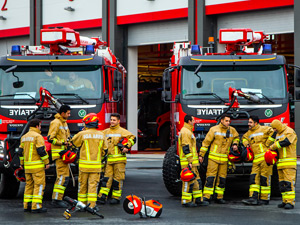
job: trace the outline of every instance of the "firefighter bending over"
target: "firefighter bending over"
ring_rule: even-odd
[[[184,125],[181,130],[179,134],[178,144],[180,157],[181,169],[187,168],[188,167],[194,175],[192,179],[188,179],[184,182],[185,178],[181,178],[183,183],[182,184],[182,196],[181,200],[182,206],[187,207],[192,207],[208,205],[208,202],[202,202],[202,183],[200,178],[198,169],[199,163],[199,159],[196,147],[196,141],[195,137],[193,133],[194,123],[194,117],[189,115],[184,116]],[[180,175],[184,175],[184,169]]]
[[[29,130],[26,134],[21,137],[21,142],[20,147],[18,153],[20,160],[21,167],[25,169],[26,184],[24,194],[24,212],[41,213],[47,212],[47,209],[42,207],[42,201],[46,182],[45,181],[45,169],[49,169],[49,162],[48,155],[45,148],[45,143],[44,139],[41,134],[41,123],[39,119],[32,119],[29,123]]]
[[[69,182],[70,176],[69,168],[68,164],[65,164],[60,157],[60,152],[66,149],[69,144],[67,141],[70,136],[70,132],[66,121],[69,117],[71,108],[67,105],[62,105],[59,111],[60,112],[55,115],[55,119],[50,123],[47,139],[51,144],[51,148],[52,160],[55,161],[56,167],[56,172],[57,176],[53,191],[52,198],[52,203],[51,203],[54,207],[61,208],[66,208],[69,206],[62,200],[66,188]]]
[[[104,177],[101,184],[101,188],[99,193],[99,197],[97,202],[101,204],[105,204],[109,193],[112,187],[112,198],[109,204],[119,204],[120,202],[122,192],[123,182],[125,179],[125,168],[127,159],[125,154],[128,153],[130,148],[135,144],[136,140],[135,136],[130,132],[125,129],[120,127],[120,114],[116,113],[112,113],[110,117],[110,128],[104,130],[103,132],[107,138],[108,146],[107,165],[106,165]]]
[[[98,118],[96,113],[90,113],[83,118],[83,122],[85,125],[85,129],[74,136],[71,140],[72,144],[77,147],[80,147],[79,170],[79,176],[78,180],[79,184],[78,200],[85,204],[89,203],[91,208],[96,209],[94,210],[99,211],[99,207],[96,207],[97,195],[97,189],[98,183],[100,179],[101,165],[101,160],[107,150],[107,145],[106,140],[104,135],[101,131],[97,130],[98,126]]]
[[[267,205],[269,204],[271,188],[271,178],[273,167],[267,165],[264,159],[264,155],[268,148],[275,140],[276,134],[271,127],[265,126],[261,126],[259,123],[259,118],[256,116],[251,116],[248,122],[249,130],[243,135],[242,142],[245,147],[250,147],[254,154],[254,158],[250,178],[249,199],[241,201],[247,205]]]
[[[225,204],[226,202],[223,198],[227,173],[228,159],[229,150],[231,145],[234,152],[238,150],[239,135],[235,128],[230,126],[230,116],[225,114],[221,116],[220,124],[219,124],[210,128],[209,132],[208,132],[200,150],[200,163],[203,163],[203,158],[208,150],[210,145],[210,151],[208,157],[208,164],[206,176],[206,182],[204,187],[203,196],[203,201],[210,202],[211,196],[215,193],[217,196],[216,203],[221,204]]]
[[[272,120],[271,126],[276,132],[277,130],[276,141],[270,147],[271,150],[277,150],[279,157],[277,164],[278,173],[279,177],[279,185],[282,196],[282,203],[277,206],[280,208],[293,209],[295,204],[295,184],[296,180],[297,158],[296,149],[297,141],[297,137],[295,131],[291,128],[290,128],[283,124],[278,120]]]

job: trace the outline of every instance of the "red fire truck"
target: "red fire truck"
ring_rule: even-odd
[[[0,57],[0,164],[1,179],[0,184],[0,197],[14,197],[18,193],[19,183],[13,175],[14,170],[19,168],[19,160],[15,151],[19,145],[21,136],[28,130],[27,121],[32,118],[39,118],[42,122],[42,135],[46,138],[50,123],[61,104],[67,104],[71,106],[71,116],[68,121],[69,129],[73,135],[83,128],[82,118],[89,113],[97,113],[99,120],[99,129],[103,130],[109,126],[110,114],[116,112],[121,113],[121,123],[126,124],[125,115],[125,93],[126,71],[106,44],[98,38],[89,38],[80,36],[78,32],[71,29],[58,27],[58,28],[41,29],[41,46],[13,46],[10,55]],[[51,146],[46,140],[47,151],[51,150]],[[54,175],[54,168],[52,168],[48,175]],[[80,84],[72,85],[78,80]]]
[[[286,62],[283,56],[272,54],[272,48],[270,44],[265,44],[266,36],[263,32],[254,32],[250,29],[220,29],[219,34],[219,43],[227,45],[224,53],[203,53],[203,49],[199,46],[188,43],[175,43],[173,49],[173,55],[171,59],[170,67],[166,69],[163,75],[163,88],[162,99],[171,104],[171,139],[172,145],[168,150],[165,156],[163,166],[163,177],[165,185],[169,192],[174,195],[181,195],[181,183],[179,179],[180,167],[177,145],[178,134],[183,125],[184,115],[189,114],[195,117],[194,132],[199,148],[211,126],[217,125],[218,120],[222,114],[227,113],[231,115],[232,119],[231,125],[242,135],[248,130],[248,118],[252,115],[259,116],[261,125],[269,125],[275,118],[290,126],[290,96],[288,91],[286,66]],[[251,163],[243,163],[236,166],[235,174],[249,174],[251,170]],[[201,178],[205,177],[206,170],[205,163],[200,168]],[[278,190],[278,185],[273,185],[274,189]]]

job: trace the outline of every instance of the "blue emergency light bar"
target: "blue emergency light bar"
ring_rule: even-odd
[[[11,51],[11,55],[21,55],[21,49],[19,45],[13,45]]]
[[[94,54],[94,45],[87,45],[86,48],[85,53],[86,55],[90,54]]]
[[[270,44],[263,44],[263,54],[272,54],[272,45]]]
[[[191,48],[191,54],[194,55],[200,55],[201,53],[200,46],[198,45],[192,45]]]

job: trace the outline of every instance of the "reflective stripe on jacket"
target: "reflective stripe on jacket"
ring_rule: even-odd
[[[270,127],[266,126],[262,126],[258,124],[252,128],[245,133],[242,138],[242,142],[245,147],[249,144],[254,154],[254,158],[253,162],[256,163],[260,162],[264,160],[264,154],[268,149],[268,147],[275,141],[272,137],[274,130]]]
[[[45,165],[50,163],[49,162],[48,155],[45,149],[45,143],[44,139],[41,134],[40,130],[34,127],[30,127],[29,131],[24,135],[21,137],[20,150],[19,156],[21,165],[24,165],[25,173],[35,173],[45,169]]]
[[[101,163],[102,158],[105,154],[105,150],[107,149],[107,143],[104,134],[100,131],[95,128],[86,128],[86,130],[81,131],[74,136],[71,141],[76,147],[80,147],[79,170],[83,172],[101,172],[102,162]]]
[[[65,147],[66,146],[62,145],[65,141],[66,142],[70,135],[70,133],[66,120],[62,118],[60,114],[58,112],[55,116],[55,118],[50,124],[48,135],[48,140],[51,144],[51,149],[52,159],[54,160],[58,158],[60,158],[59,152],[65,149]]]
[[[210,145],[209,159],[210,159],[218,163],[223,164],[227,163],[229,151],[232,144],[238,144],[239,142],[239,135],[235,128],[234,128],[230,126],[228,128],[221,123],[217,125],[212,127],[211,127],[205,138],[206,139],[202,142],[202,146],[200,150],[200,156],[204,157],[206,152],[207,152]]]
[[[271,150],[278,150],[279,158],[277,162],[277,169],[293,168],[297,169],[297,155],[296,150],[297,140],[297,136],[295,132],[292,128],[288,127],[284,124],[277,120],[278,122],[273,125],[274,120],[271,124],[275,128],[277,129],[276,141],[270,147]]]
[[[196,147],[196,139],[192,131],[193,130],[193,126],[187,123],[184,123],[184,125],[181,130],[179,134],[178,142],[179,152],[181,167],[183,168],[187,167],[190,162],[194,166],[198,166],[199,164],[199,159]]]
[[[132,147],[135,143],[135,137],[132,133],[118,125],[117,126],[108,128],[103,131],[104,134],[107,140],[108,146],[108,153],[107,162],[108,164],[112,164],[122,162],[126,162],[127,161],[126,154],[122,154],[120,150],[117,145],[123,138],[127,138],[128,140],[127,146],[128,148]]]

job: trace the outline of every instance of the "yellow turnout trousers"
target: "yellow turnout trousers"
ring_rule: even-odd
[[[97,188],[100,178],[100,173],[94,172],[83,172],[79,171],[79,175],[78,182],[79,180],[78,189],[78,201],[80,201],[84,203],[85,204],[90,203],[90,205],[89,207],[93,208],[96,206],[97,196]]]
[[[282,202],[287,204],[288,203],[294,205],[295,205],[295,191],[296,173],[296,169],[292,168],[287,168],[289,169],[278,169],[279,181],[280,190],[282,195]]]
[[[65,190],[68,185],[69,181],[69,168],[68,164],[63,163],[62,158],[61,160],[60,158],[55,160],[56,167],[56,171],[57,177],[54,186],[52,197],[53,200],[62,200],[64,195]]]
[[[181,203],[184,204],[191,202],[193,200],[194,204],[195,202],[195,200],[199,198],[200,201],[202,201],[202,184],[197,167],[193,165],[192,170],[196,175],[196,177],[193,181],[187,182],[182,181],[182,194]]]

